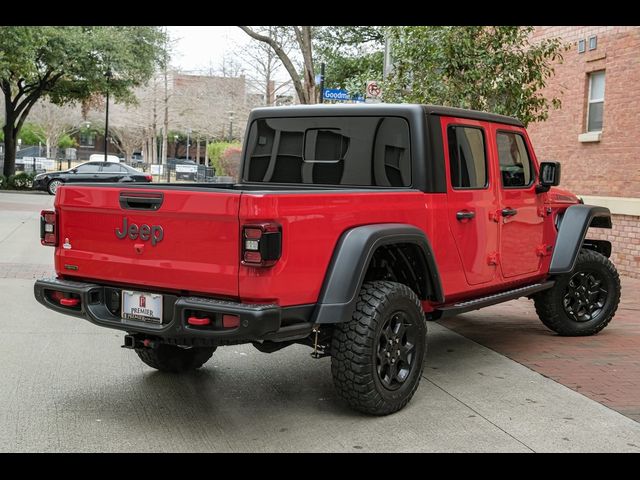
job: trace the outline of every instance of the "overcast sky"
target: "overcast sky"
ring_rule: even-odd
[[[172,58],[172,65],[182,70],[199,70],[213,68],[218,69],[226,52],[231,53],[235,45],[246,43],[249,37],[236,26],[168,26],[168,32],[171,38],[176,40],[175,48]]]

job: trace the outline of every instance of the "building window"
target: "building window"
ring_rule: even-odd
[[[597,36],[592,36],[588,38],[589,42],[589,50],[595,50],[597,47]]]
[[[578,41],[578,53],[584,53],[585,51],[585,41],[586,40],[582,39]]]
[[[94,147],[95,145],[95,133],[91,131],[81,131],[79,137],[80,142],[79,142],[81,147]]]
[[[605,71],[600,71],[589,74],[589,95],[587,117],[587,132],[598,132],[602,131],[603,123],[603,115],[605,84]]]

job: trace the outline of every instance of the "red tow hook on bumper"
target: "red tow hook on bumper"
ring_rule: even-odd
[[[80,299],[76,298],[61,298],[59,301],[60,304],[64,306],[74,307],[79,305],[80,303]]]
[[[200,318],[194,316],[190,316],[187,320],[187,323],[190,325],[199,326],[203,326],[210,325],[211,321],[208,317]]]

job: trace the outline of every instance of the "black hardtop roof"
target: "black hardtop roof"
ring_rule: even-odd
[[[254,109],[251,113],[251,118],[282,117],[321,116],[368,115],[398,115],[402,116],[413,115],[421,111],[428,115],[448,116],[471,119],[524,127],[523,123],[516,118],[473,110],[432,105],[406,104],[379,104],[330,104],[300,105],[277,107],[262,107]]]

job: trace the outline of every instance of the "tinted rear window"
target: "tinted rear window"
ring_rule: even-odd
[[[409,125],[405,119],[397,117],[366,117],[342,116],[338,117],[308,117],[259,119],[252,122],[248,140],[244,180],[251,182],[394,187],[411,186],[411,161]]]

